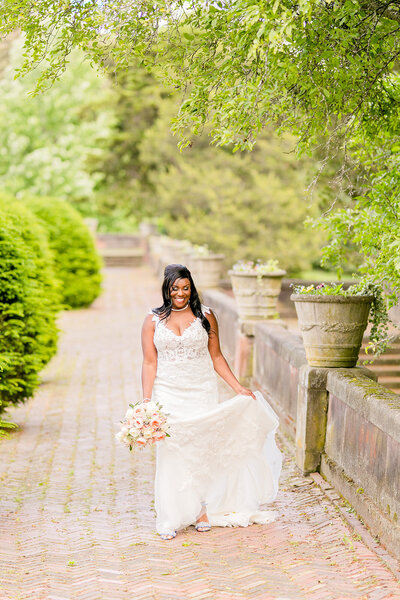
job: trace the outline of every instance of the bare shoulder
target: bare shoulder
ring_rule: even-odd
[[[203,313],[206,318],[209,322],[211,326],[211,328],[215,329],[217,326],[217,320],[212,309],[208,307],[203,307]]]

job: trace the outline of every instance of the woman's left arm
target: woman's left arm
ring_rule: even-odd
[[[249,389],[242,386],[231,370],[226,360],[221,351],[220,347],[218,325],[217,321],[213,313],[211,312],[205,315],[211,326],[209,338],[208,347],[215,371],[219,374],[222,378],[237,394],[250,395],[255,399],[254,393]]]

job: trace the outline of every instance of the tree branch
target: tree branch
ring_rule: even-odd
[[[376,13],[381,17],[385,17],[392,20],[396,21],[400,23],[400,6],[398,0],[391,0],[388,2],[382,2],[378,0],[360,0],[360,6],[368,11],[372,11]],[[396,8],[391,8],[392,5]]]

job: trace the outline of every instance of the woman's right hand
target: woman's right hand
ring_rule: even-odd
[[[241,386],[234,391],[236,391],[238,395],[247,395],[251,396],[255,401],[256,399],[255,394],[249,389],[243,386]]]

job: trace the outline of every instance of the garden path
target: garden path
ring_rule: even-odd
[[[398,566],[352,516],[356,529],[350,528],[339,512],[348,511],[333,492],[319,487],[311,477],[302,477],[297,473],[284,439],[281,444],[286,456],[280,491],[274,506],[280,517],[268,526],[254,525],[248,528],[215,528],[209,533],[197,533],[192,526],[169,542],[162,542],[156,534],[153,501],[154,453],[151,449],[134,455],[115,441],[114,436],[129,401],[137,397],[140,379],[140,328],[147,309],[159,303],[159,284],[146,267],[105,269],[105,291],[90,309],[63,313],[60,324],[63,331],[58,354],[46,369],[43,383],[33,399],[9,412],[9,417],[20,424],[20,429],[0,444],[1,461],[0,542],[0,600],[7,600],[234,600],[238,599],[283,600],[345,600],[352,599],[379,600],[400,599],[400,589],[394,573]]]

